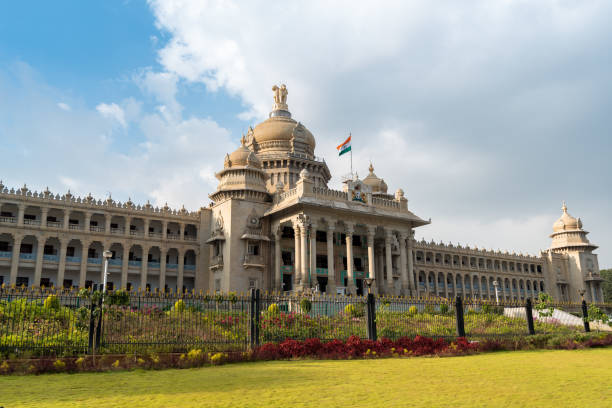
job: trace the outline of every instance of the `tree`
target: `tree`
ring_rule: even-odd
[[[602,284],[603,291],[604,303],[612,303],[612,269],[608,269],[606,270],[600,270],[600,274],[604,281]]]

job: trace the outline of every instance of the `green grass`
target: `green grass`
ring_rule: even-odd
[[[285,361],[237,364],[184,370],[147,371],[0,377],[0,406],[8,407],[203,407],[207,406],[230,407],[408,407],[413,406],[436,407],[610,407],[612,399],[612,349],[591,349],[574,351],[538,351],[493,353],[462,357],[442,358],[419,358],[337,361]]]

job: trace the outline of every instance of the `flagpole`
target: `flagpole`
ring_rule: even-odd
[[[353,178],[353,174],[352,159],[352,146],[351,146],[350,155],[350,168],[351,178]],[[349,138],[351,138],[351,145],[352,145],[352,135],[353,134],[349,133]]]

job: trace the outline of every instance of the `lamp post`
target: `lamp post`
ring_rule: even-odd
[[[368,293],[369,295],[371,292],[371,287],[375,279],[373,278],[364,278],[363,281],[366,284]]]
[[[112,252],[110,250],[106,250],[103,252],[104,264],[103,284],[102,293],[102,297],[107,291],[107,286],[108,268],[109,260],[112,256]]]
[[[495,292],[496,304],[500,305],[499,304],[498,289],[498,284],[497,280],[494,280],[493,283],[494,288]]]

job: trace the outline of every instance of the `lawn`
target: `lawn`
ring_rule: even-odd
[[[462,407],[610,407],[612,403],[612,349],[592,349],[573,351],[537,351],[492,353],[462,357],[440,358],[405,358],[343,361],[283,361],[233,364],[217,367],[177,370],[0,377],[0,405],[6,408],[23,407],[199,407],[207,406],[228,407],[340,407],[359,406],[376,407],[443,406]]]

